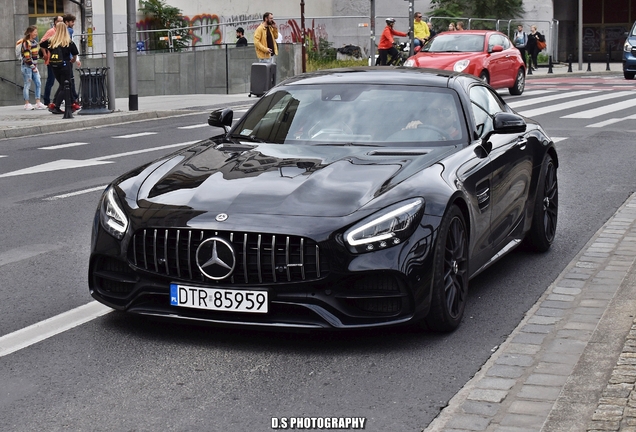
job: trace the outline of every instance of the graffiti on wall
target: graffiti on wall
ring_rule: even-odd
[[[245,36],[249,41],[253,41],[253,34],[262,21],[262,15],[257,14],[247,15],[237,15],[226,17],[224,22],[217,14],[200,14],[191,18],[187,16],[183,17],[192,29],[190,33],[192,37],[192,46],[203,45],[220,45],[226,43],[232,43],[236,27],[242,27],[245,31]],[[279,34],[283,43],[302,43],[302,28],[296,19],[290,19],[286,21],[278,23]],[[305,29],[307,41],[313,46],[318,46],[319,39],[328,39],[328,33],[325,26],[318,23],[313,19],[310,27]],[[147,18],[136,23],[137,31],[151,30],[153,19]]]
[[[223,35],[219,26],[220,20],[218,16],[213,14],[200,14],[202,15],[197,15],[192,18],[184,17],[184,19],[188,22],[189,26],[193,28],[190,33],[192,37],[192,46],[201,45],[208,45],[223,44]]]

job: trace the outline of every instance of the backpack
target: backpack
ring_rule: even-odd
[[[54,67],[59,67],[64,65],[64,54],[61,46],[57,46],[56,48],[48,48],[50,55],[49,62],[49,66]]]
[[[16,56],[17,60],[18,60],[22,61],[23,57],[22,55],[22,51],[23,39],[21,38],[16,42],[15,51]]]

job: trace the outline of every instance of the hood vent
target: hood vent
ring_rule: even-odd
[[[430,150],[424,149],[411,149],[397,150],[394,149],[390,150],[377,150],[369,152],[368,155],[373,156],[395,156],[399,157],[408,156],[422,156],[428,154]]]

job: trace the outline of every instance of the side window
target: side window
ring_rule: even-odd
[[[489,37],[488,47],[489,51],[491,51],[495,45],[502,45],[503,47],[503,42],[501,37],[499,36],[501,35],[494,34]]]
[[[475,123],[477,130],[478,137],[481,138],[493,129],[492,118],[495,113],[504,111],[503,107],[497,98],[493,95],[489,89],[483,86],[476,85],[471,88],[470,91],[471,106]]]
[[[502,45],[504,49],[508,49],[512,46],[511,41],[507,38],[509,37],[502,37]]]

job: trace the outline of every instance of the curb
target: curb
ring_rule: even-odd
[[[127,122],[142,121],[170,117],[182,116],[194,113],[198,113],[201,111],[183,110],[171,110],[168,111],[123,112],[103,115],[103,117],[95,118],[83,118],[79,119],[76,113],[73,118],[73,122],[67,122],[62,120],[53,122],[49,121],[44,122],[38,125],[31,125],[27,127],[22,127],[8,128],[0,130],[0,139],[24,137],[49,133],[66,132],[72,130],[81,129]]]

